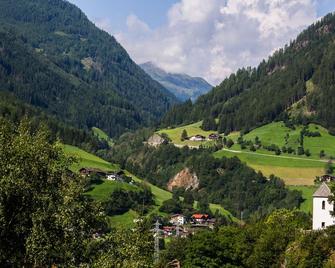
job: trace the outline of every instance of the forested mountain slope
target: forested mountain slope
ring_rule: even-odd
[[[158,83],[150,78],[143,70],[134,63],[125,51],[112,36],[94,26],[79,9],[66,1],[60,0],[21,0],[15,1],[1,0],[0,8],[0,90],[11,92],[25,102],[42,108],[47,112],[75,125],[82,128],[89,128],[96,126],[106,131],[112,136],[118,135],[126,130],[133,129],[156,122],[177,99]]]
[[[161,69],[152,63],[150,61],[146,63],[140,64],[141,68],[147,73],[154,79],[160,83],[180,100],[183,101],[190,99],[194,101],[200,96],[208,92],[212,87],[209,83],[202,78],[198,77],[192,77],[186,74],[169,73]]]
[[[272,121],[280,116],[283,120],[288,114],[301,120],[305,119],[317,122],[329,128],[335,126],[335,90],[334,86],[335,78],[334,71],[335,67],[335,14],[329,14],[320,21],[311,26],[299,35],[296,40],[276,52],[266,61],[261,62],[257,68],[241,69],[226,79],[209,93],[200,97],[194,105],[188,102],[173,108],[164,118],[163,125],[177,125],[201,120],[207,117],[219,118],[218,132],[230,132],[234,130],[247,130]],[[299,113],[291,113],[292,107],[304,107],[304,109],[296,109]]]

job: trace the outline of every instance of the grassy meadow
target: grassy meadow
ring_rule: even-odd
[[[323,175],[325,166],[327,161],[331,156],[335,156],[335,137],[330,135],[326,129],[321,126],[314,124],[309,124],[309,131],[313,132],[318,131],[322,137],[304,137],[304,148],[310,150],[311,156],[299,155],[283,153],[279,156],[264,149],[260,149],[256,152],[252,152],[248,149],[242,150],[240,146],[236,142],[241,133],[235,132],[228,135],[227,139],[231,139],[236,143],[228,150],[222,150],[215,153],[215,157],[237,157],[254,169],[261,172],[267,176],[273,174],[283,179],[287,185],[313,185],[316,176]],[[268,146],[274,144],[281,148],[284,146],[296,149],[300,146],[300,133],[304,126],[296,126],[294,130],[286,127],[283,122],[274,122],[253,130],[244,136],[244,140],[254,141],[257,136],[264,145]],[[200,128],[201,122],[196,123],[172,129],[162,129],[158,133],[166,133],[171,138],[172,142],[178,145],[186,145],[197,146],[209,143],[193,142],[187,141],[181,142],[180,137],[184,128],[190,136],[198,134],[207,136],[213,131],[204,131]],[[321,160],[319,155],[321,150],[325,151],[326,157]]]

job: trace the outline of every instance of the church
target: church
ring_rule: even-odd
[[[334,202],[330,202],[328,201],[328,197],[332,195],[331,191],[327,184],[323,182],[313,195],[313,230],[320,230],[332,225],[335,225],[335,217],[331,215],[331,212],[334,212]]]

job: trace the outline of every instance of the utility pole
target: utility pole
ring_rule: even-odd
[[[161,225],[158,220],[158,218],[155,224],[155,227],[154,232],[155,230],[154,239],[154,262],[155,264],[158,263],[159,259],[159,253],[160,249],[159,247],[160,231],[160,225]]]
[[[180,236],[179,223],[180,222],[177,222],[176,229],[176,236],[179,237]]]

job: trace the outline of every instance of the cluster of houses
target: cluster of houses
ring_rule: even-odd
[[[95,175],[103,179],[105,179],[109,181],[126,182],[130,184],[134,184],[134,182],[131,177],[127,177],[124,172],[123,170],[117,171],[118,172],[108,171],[104,171],[100,169],[94,168],[81,168],[79,171],[79,173],[83,176],[90,176]]]
[[[198,142],[209,140],[217,140],[221,137],[220,135],[215,133],[211,133],[208,137],[207,139],[206,137],[202,135],[198,135],[200,134],[190,137],[189,138],[190,141],[200,141]]]
[[[208,228],[213,229],[216,221],[215,218],[211,218],[208,214],[194,214],[189,218],[181,214],[176,214],[171,216],[169,222],[171,225],[162,227],[162,232],[164,237],[168,237],[175,236],[185,237],[191,234],[194,234],[195,232],[204,228]]]

